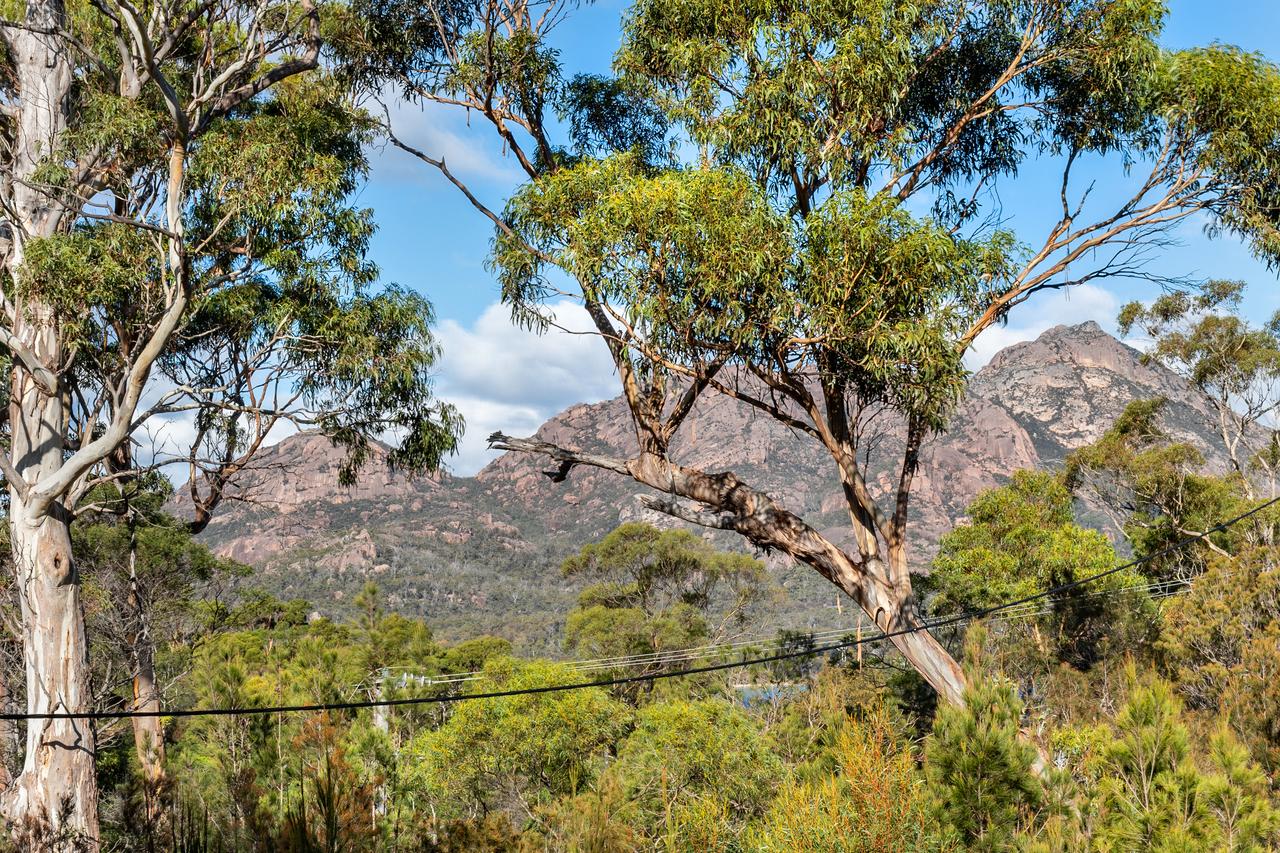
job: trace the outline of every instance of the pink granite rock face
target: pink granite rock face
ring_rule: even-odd
[[[268,570],[272,583],[295,592],[347,597],[377,568],[379,585],[391,585],[398,608],[436,618],[483,604],[499,627],[508,613],[560,605],[571,592],[556,570],[560,557],[623,521],[642,518],[668,525],[674,522],[645,512],[635,498],[641,487],[611,473],[578,466],[564,483],[554,483],[541,472],[553,466],[541,459],[515,454],[502,455],[473,477],[411,478],[380,465],[381,448],[353,488],[337,485],[341,454],[320,435],[302,434],[276,444],[237,485],[248,504],[229,503],[204,535],[217,552]],[[913,556],[917,567],[925,565],[938,540],[980,491],[1001,484],[1014,470],[1057,465],[1069,451],[1097,439],[1132,399],[1168,397],[1169,430],[1209,450],[1215,444],[1204,422],[1205,404],[1176,374],[1143,364],[1139,354],[1092,323],[1051,328],[1036,340],[1007,347],[975,375],[946,432],[927,445],[917,477],[912,512]],[[834,469],[820,447],[731,399],[715,396],[699,403],[673,445],[678,460],[713,471],[732,470],[753,485],[765,489],[824,531],[843,541],[845,511]],[[542,425],[537,434],[550,442],[626,455],[636,444],[621,398],[572,406]],[[883,465],[872,464],[869,480],[873,488],[887,494],[896,480],[893,452],[885,453]],[[890,452],[901,439],[891,428],[878,440]],[[514,576],[524,579],[516,594],[501,582]]]

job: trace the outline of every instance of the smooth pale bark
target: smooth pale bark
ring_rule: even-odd
[[[16,586],[19,595],[28,714],[79,713],[89,710],[91,701],[87,649],[78,575],[72,554],[68,514],[58,501],[44,507],[29,504],[25,486],[10,483],[10,534]],[[23,769],[3,798],[4,814],[17,826],[38,836],[44,832],[79,835],[95,847],[98,833],[94,730],[89,720],[31,720],[27,725]],[[22,482],[34,486],[61,465],[67,424],[66,406],[59,396],[48,394],[20,367],[12,375],[13,398],[10,405],[11,460]],[[17,334],[41,358],[55,363],[60,353],[50,313],[29,307],[26,320],[19,324]]]
[[[884,632],[892,635],[890,640],[912,666],[934,689],[944,701],[954,705],[962,705],[966,681],[961,666],[927,629],[920,618],[910,590],[889,590],[879,604],[873,603],[876,599],[866,595],[851,595]]]
[[[86,642],[78,576],[71,552],[68,513],[58,500],[27,501],[31,490],[58,471],[63,461],[68,424],[65,391],[56,386],[56,373],[65,358],[53,311],[36,300],[16,298],[11,351],[23,353],[11,376],[9,422],[11,434],[10,531],[16,586],[19,595],[28,713],[87,712],[91,699]],[[67,213],[59,201],[41,190],[36,171],[58,147],[67,123],[72,76],[68,45],[57,33],[65,24],[65,10],[60,0],[32,0],[27,4],[26,27],[5,29],[15,70],[18,95],[13,113],[14,129],[8,266],[15,280],[21,282],[26,243],[58,233]],[[34,832],[40,827],[66,836],[77,833],[90,848],[97,847],[98,829],[94,730],[86,720],[47,720],[28,723],[23,769],[0,800],[7,818],[22,831]]]
[[[66,523],[47,514],[37,524],[15,516],[12,523],[13,561],[17,576],[23,623],[24,658],[28,713],[35,714],[88,711],[90,699],[86,642],[80,592]],[[27,725],[23,769],[4,797],[5,814],[19,826],[35,831],[80,833],[96,846],[98,833],[94,730],[89,720],[31,720]]]

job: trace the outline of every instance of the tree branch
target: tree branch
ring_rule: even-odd
[[[636,497],[640,503],[649,509],[707,528],[730,531],[737,531],[735,516],[731,513],[699,510],[670,498],[665,498],[652,495],[638,494]]]
[[[39,357],[8,327],[0,327],[0,334],[3,338],[3,343],[29,373],[39,388],[46,394],[50,396],[56,396],[60,393],[62,385],[60,378],[56,373],[40,361]]]
[[[514,451],[544,455],[559,461],[586,465],[616,472],[628,476],[632,475],[626,460],[568,449],[534,438],[517,438],[508,436],[501,432],[493,432],[487,440],[490,449],[506,451]]]

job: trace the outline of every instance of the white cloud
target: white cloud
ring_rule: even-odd
[[[1001,349],[1016,343],[1034,339],[1055,325],[1073,325],[1092,320],[1109,330],[1114,330],[1114,322],[1120,303],[1113,293],[1095,285],[1083,284],[1060,291],[1047,291],[1010,311],[1008,325],[990,327],[978,337],[966,357],[966,364],[972,370],[976,370],[987,363]]]
[[[524,174],[513,160],[493,148],[494,134],[487,128],[469,126],[465,111],[429,102],[421,105],[410,104],[398,98],[392,98],[389,105],[392,130],[400,140],[430,157],[442,160],[458,178],[492,181],[505,185],[513,185],[523,180]],[[390,144],[372,152],[374,179],[409,180],[422,181],[426,176],[436,177],[434,171],[409,154]]]
[[[604,343],[595,335],[585,309],[566,301],[550,305],[557,326],[542,335],[516,327],[510,320],[508,307],[492,303],[469,327],[445,318],[436,330],[444,349],[437,391],[439,395],[459,408],[467,422],[459,454],[450,460],[450,468],[463,476],[473,473],[498,454],[488,450],[484,439],[495,430],[527,436],[547,419],[572,404],[607,399],[618,394],[617,380]]]
[[[508,307],[491,303],[470,326],[445,318],[435,330],[444,350],[437,379],[437,395],[460,409],[467,423],[458,454],[448,460],[448,467],[457,474],[471,475],[499,454],[487,449],[486,436],[500,430],[516,435],[530,435],[549,418],[573,404],[608,399],[619,392],[613,365],[585,310],[568,300],[548,305],[556,326],[541,335],[512,324]],[[153,418],[136,435],[139,461],[184,459],[196,434],[194,413],[186,412]],[[271,446],[298,431],[291,422],[280,422],[273,428],[264,445]],[[185,464],[166,464],[165,472],[178,486],[185,482],[188,472]],[[153,402],[169,388],[157,385],[148,395]]]
[[[140,464],[162,463],[162,472],[178,487],[188,480],[189,470],[185,460],[197,435],[194,412],[181,412],[151,417],[132,435],[136,444],[135,457]],[[273,425],[263,443],[263,447],[269,447],[298,432],[298,428],[292,421],[280,420]],[[164,392],[156,390],[152,395],[158,398]]]

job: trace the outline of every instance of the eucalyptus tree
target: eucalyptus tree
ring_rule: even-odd
[[[164,512],[165,503],[172,497],[172,486],[159,474],[146,474],[124,485],[105,484],[79,506],[72,532],[73,551],[85,590],[85,616],[95,703],[99,706],[127,697],[138,710],[159,711],[162,694],[188,659],[185,651],[221,627],[220,608],[212,606],[232,579],[243,575],[249,568],[219,559],[193,538],[189,524]],[[151,835],[164,834],[171,787],[166,772],[165,720],[159,717],[136,717],[102,724],[95,732],[99,752],[109,749],[113,736],[131,731],[142,807],[134,822]]]
[[[962,702],[965,681],[959,666],[925,629],[912,592],[908,526],[912,494],[926,441],[944,427],[965,385],[964,357],[978,337],[1034,295],[1113,276],[1151,280],[1149,262],[1182,223],[1199,220],[1248,242],[1270,262],[1280,249],[1275,223],[1280,142],[1280,71],[1261,57],[1223,46],[1169,52],[1158,45],[1166,9],[1157,0],[638,0],[625,15],[617,79],[566,78],[547,30],[565,11],[561,4],[491,3],[469,17],[430,3],[390,49],[365,53],[383,88],[484,117],[530,179],[500,210],[486,203],[435,154],[400,143],[451,180],[496,227],[494,266],[517,321],[549,327],[548,299],[575,298],[586,308],[614,363],[635,430],[635,452],[612,456],[536,439],[494,434],[491,446],[558,459],[557,481],[581,464],[616,472],[660,493],[647,506],[688,522],[736,532],[752,544],[810,566],[858,602],[926,680],[951,702]],[[847,539],[828,536],[735,473],[704,470],[672,456],[672,441],[700,400],[727,395],[825,449],[848,509]],[[1010,230],[996,201],[1030,163],[1057,171],[1056,192],[1041,201],[1050,224]],[[388,8],[374,1],[362,9],[376,34]],[[1089,193],[1101,175],[1107,191]]]
[[[967,522],[942,537],[927,578],[920,583],[930,591],[930,609],[937,612],[980,610],[1110,570],[1119,562],[1112,545],[1100,531],[1083,528],[1073,521],[1073,497],[1059,477],[1047,472],[1015,471],[1007,485],[981,493],[966,509]],[[1119,649],[1136,647],[1154,614],[1142,574],[1130,569],[1108,575],[1086,588],[1077,588],[1053,596],[1050,612],[1005,626],[1021,659],[1031,658],[1030,673],[1013,671],[1014,655],[1005,663],[1006,674],[1012,677],[1036,676],[1060,662],[1087,671]]]
[[[249,463],[275,426],[285,422],[320,428],[350,450],[348,477],[365,461],[373,436],[395,435],[397,464],[432,467],[452,448],[460,421],[430,395],[430,368],[437,355],[427,304],[411,293],[376,286],[376,270],[363,259],[372,220],[349,199],[363,172],[367,121],[321,68],[322,30],[346,13],[304,0],[133,2],[113,0],[68,6],[60,0],[33,0],[3,24],[5,143],[0,165],[3,230],[0,333],[10,360],[3,472],[21,619],[28,714],[77,714],[91,710],[85,629],[68,525],[105,483],[131,481],[142,469],[182,461],[201,525],[223,497],[227,476]],[[58,845],[98,839],[93,729],[87,719],[34,719],[27,725],[24,771],[3,794],[4,813],[14,825],[45,828]],[[180,447],[172,424],[185,417],[196,439]],[[151,453],[133,451],[157,434],[170,437]]]
[[[750,611],[766,601],[772,591],[764,563],[742,554],[721,552],[687,530],[660,530],[648,524],[632,522],[618,526],[600,541],[588,544],[561,564],[563,576],[592,580],[579,594],[577,604],[566,616],[564,628],[565,648],[580,658],[633,657],[645,675],[673,669],[679,661],[663,660],[664,653],[727,641],[749,623]],[[644,694],[624,687],[620,693],[631,699]],[[641,691],[654,687],[654,683],[637,685]]]
[[[1280,314],[1261,327],[1255,327],[1238,313],[1245,285],[1239,281],[1211,281],[1199,294],[1169,293],[1146,305],[1136,302],[1125,305],[1117,321],[1122,335],[1141,330],[1152,342],[1143,359],[1176,371],[1201,392],[1209,406],[1221,446],[1245,496],[1251,500],[1260,498],[1262,490],[1274,497],[1280,484],[1280,434],[1271,426],[1280,407]]]
[[[1238,312],[1245,285],[1240,281],[1210,281],[1196,293],[1170,292],[1147,303],[1132,302],[1123,307],[1117,320],[1121,333],[1145,335],[1149,343],[1142,360],[1174,371],[1200,392],[1204,411],[1171,412],[1165,399],[1135,400],[1095,443],[1072,452],[1065,463],[1070,486],[1088,495],[1130,539],[1137,553],[1156,556],[1145,571],[1185,581],[1203,572],[1210,552],[1226,560],[1251,546],[1275,543],[1275,513],[1263,511],[1246,525],[1204,536],[1197,546],[1162,555],[1156,554],[1183,537],[1203,534],[1226,518],[1247,510],[1276,495],[1280,482],[1280,434],[1274,426],[1280,406],[1280,316],[1256,327]],[[1216,448],[1201,449],[1171,436],[1165,427],[1173,420],[1198,419],[1217,436]]]

